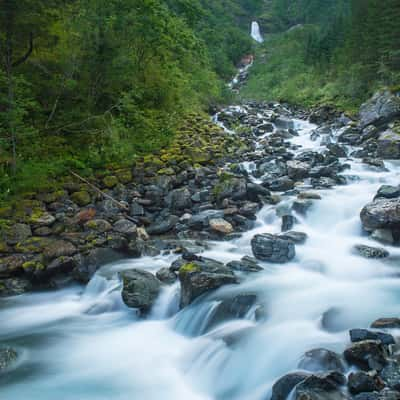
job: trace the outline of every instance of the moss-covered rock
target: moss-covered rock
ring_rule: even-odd
[[[117,177],[113,175],[111,175],[104,177],[103,182],[103,183],[105,187],[110,189],[116,186],[119,182]]]
[[[132,172],[129,170],[119,170],[116,172],[118,180],[123,184],[127,184],[131,182],[132,182],[133,178]]]
[[[44,249],[52,243],[52,239],[44,237],[38,237],[34,236],[20,242],[16,244],[15,249],[18,253],[40,253],[44,251]]]
[[[88,205],[91,201],[91,197],[88,191],[84,190],[76,192],[74,192],[71,196],[72,201],[74,201],[77,205],[82,207]]]

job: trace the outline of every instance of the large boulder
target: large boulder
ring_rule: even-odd
[[[162,283],[151,273],[147,271],[139,269],[132,269],[121,272],[121,276],[123,283],[122,298],[127,307],[139,309],[142,314],[148,313],[159,295]]]
[[[323,372],[334,371],[345,372],[345,364],[342,356],[332,351],[325,349],[321,348],[317,348],[306,352],[300,362],[298,368],[313,372]]]
[[[236,276],[230,268],[217,261],[201,257],[194,257],[191,259],[185,259],[181,260],[182,263],[179,269],[179,278],[181,285],[181,297],[180,304],[182,308],[190,304],[198,297],[205,293],[227,284],[233,284],[238,283]]]
[[[241,200],[246,198],[247,194],[247,184],[245,178],[239,178],[227,173],[223,173],[220,177],[219,181],[214,187],[213,192],[215,197],[217,201],[221,201],[227,198],[235,200]]]
[[[391,317],[389,318],[381,318],[376,320],[371,324],[371,328],[380,329],[400,329],[400,318],[395,317]]]
[[[311,375],[301,382],[296,386],[293,399],[296,400],[344,400],[349,398],[342,392],[341,388],[346,382],[346,377],[342,374],[336,371],[332,371],[327,373]]]
[[[251,245],[254,256],[258,259],[275,263],[283,263],[287,262],[291,260],[295,257],[295,246],[292,240],[282,238],[277,235],[267,234],[261,234],[255,235],[251,241]]]
[[[393,94],[387,90],[385,91],[377,92],[375,95],[361,106],[359,115],[360,119],[360,124],[363,128],[371,124],[378,125],[388,122],[400,115],[400,97]]]
[[[354,365],[363,370],[367,371],[375,369],[376,370],[382,370],[387,362],[387,350],[381,342],[377,340],[364,340],[353,344],[348,348],[344,351],[344,356],[346,360],[350,365]]]
[[[392,335],[388,334],[388,333],[376,331],[372,331],[365,329],[353,329],[349,331],[350,335],[350,338],[353,343],[362,341],[367,340],[375,340],[379,341],[383,344],[386,345],[395,344],[395,341]]]
[[[305,162],[300,161],[296,160],[292,160],[287,162],[287,169],[289,178],[290,178],[296,181],[301,180],[307,177],[309,172],[311,168],[311,165]]]
[[[400,199],[399,198],[395,199],[378,199],[373,202],[367,204],[362,210],[360,214],[361,219],[364,229],[371,232],[377,229],[388,229],[397,231],[400,227]]]
[[[384,385],[383,381],[378,377],[376,373],[369,373],[361,371],[357,371],[359,372],[354,372],[350,373],[348,380],[348,386],[350,393],[354,395],[361,393],[379,391],[383,389]]]
[[[277,380],[274,384],[272,388],[272,393],[271,400],[286,400],[296,385],[305,380],[310,374],[303,372],[294,372],[283,376]]]
[[[397,133],[390,129],[380,134],[377,141],[377,157],[384,159],[400,159],[400,134]]]

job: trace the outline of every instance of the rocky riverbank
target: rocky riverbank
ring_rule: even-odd
[[[115,171],[91,181],[109,197],[105,197],[91,187],[75,181],[66,181],[60,191],[34,194],[14,205],[12,209],[3,209],[0,279],[0,294],[7,296],[37,289],[58,287],[74,281],[86,283],[104,263],[126,257],[156,256],[160,254],[175,254],[173,263],[153,273],[141,268],[124,269],[118,274],[122,284],[122,300],[126,306],[137,311],[140,319],[150,315],[164,288],[179,286],[179,308],[183,312],[199,304],[204,297],[223,287],[238,287],[240,291],[219,300],[205,320],[202,333],[234,318],[268,322],[268,311],[258,293],[241,288],[244,283],[267,268],[293,262],[308,240],[308,235],[297,227],[330,189],[349,184],[361,178],[349,172],[354,159],[369,171],[386,171],[385,160],[400,160],[400,97],[388,92],[381,92],[361,107],[359,118],[355,120],[326,107],[311,111],[291,109],[280,104],[248,103],[223,109],[213,118],[223,129],[200,118],[194,118],[189,127],[183,131],[171,148],[160,154],[139,160],[132,168]],[[373,400],[400,399],[400,366],[397,331],[400,327],[399,318],[383,315],[368,328],[350,330],[350,344],[342,353],[323,348],[307,350],[298,365],[298,371],[283,376],[273,386],[271,394],[273,400],[292,398],[298,400],[342,399]],[[400,239],[400,186],[381,185],[371,203],[366,204],[359,214],[360,242],[352,250],[357,257],[372,260],[391,258],[385,245],[398,246]],[[236,239],[255,227],[258,212],[267,204],[280,220],[281,232],[259,231],[250,238],[251,255],[225,262],[201,255],[212,241],[228,241]],[[341,309],[332,307],[321,315],[320,330],[335,333]],[[248,326],[232,335],[220,334],[219,338],[229,347],[234,346],[252,330]],[[316,124],[306,142],[298,132],[294,120],[308,120]],[[18,357],[12,348],[3,351],[6,368]],[[376,241],[376,246],[361,243],[362,234]],[[306,148],[308,141],[321,143],[317,150]]]

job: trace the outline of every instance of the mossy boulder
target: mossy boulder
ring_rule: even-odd
[[[58,257],[65,256],[71,256],[77,253],[77,249],[72,243],[65,240],[55,240],[57,241],[53,241],[46,246],[44,250],[44,255],[46,259],[50,260]]]
[[[12,217],[14,211],[12,206],[11,205],[8,205],[0,207],[0,218],[7,218]]]
[[[50,226],[55,222],[56,218],[51,214],[41,209],[37,209],[33,210],[29,218],[29,223],[36,227]]]
[[[52,243],[52,239],[44,237],[38,237],[34,236],[27,239],[17,243],[15,247],[16,252],[21,253],[40,253],[44,251],[44,249]]]
[[[45,270],[45,266],[40,262],[35,260],[30,260],[32,261],[26,261],[22,266],[25,272],[29,272],[30,273],[39,271],[43,271]]]
[[[195,260],[191,260],[183,264],[179,269],[179,278],[181,285],[181,298],[180,303],[181,307],[185,307],[194,301],[198,297],[205,293],[227,284],[233,284],[238,283],[236,276],[230,268],[219,262],[211,259],[197,257]]]
[[[76,203],[77,205],[82,207],[88,205],[91,201],[91,197],[88,191],[84,190],[76,192],[74,192],[71,196],[72,201]]]
[[[111,189],[116,186],[119,182],[117,177],[113,175],[108,176],[104,177],[103,182],[104,186],[107,188]]]
[[[123,184],[127,184],[131,182],[132,182],[133,178],[132,172],[129,170],[118,170],[116,173],[118,180]]]
[[[111,230],[112,228],[111,224],[106,220],[100,219],[94,219],[85,223],[85,228],[88,230],[92,230],[98,232],[107,232]]]

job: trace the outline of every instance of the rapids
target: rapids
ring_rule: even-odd
[[[319,347],[342,351],[349,342],[348,329],[367,326],[376,318],[397,313],[400,304],[398,263],[400,252],[398,248],[387,246],[392,256],[385,260],[368,260],[351,253],[355,244],[374,244],[362,231],[359,216],[360,208],[372,199],[381,184],[398,184],[400,165],[393,162],[386,162],[387,172],[378,172],[354,159],[348,159],[351,168],[344,173],[350,178],[348,184],[328,190],[319,190],[322,200],[315,202],[307,217],[300,216],[296,230],[306,232],[309,238],[305,244],[297,247],[297,256],[292,262],[282,265],[263,263],[264,271],[249,275],[241,285],[224,287],[196,301],[179,312],[179,283],[165,288],[147,320],[138,320],[134,312],[123,304],[120,294],[121,284],[117,275],[118,271],[134,267],[144,268],[154,272],[162,267],[169,266],[176,256],[172,255],[124,261],[103,267],[85,288],[73,287],[55,292],[28,294],[4,300],[0,304],[0,342],[18,348],[23,356],[16,370],[0,377],[0,399],[5,400],[33,399],[50,400],[133,400],[267,400],[273,383],[280,376],[295,369],[304,351]],[[225,262],[251,255],[250,240],[257,233],[280,231],[280,221],[275,212],[276,206],[267,205],[259,212],[255,228],[230,242],[213,242],[203,255]],[[209,329],[208,324],[221,298],[232,293],[256,293],[263,306],[264,319],[256,322],[254,308],[242,320],[235,319]],[[295,128],[301,134],[291,141],[305,149],[324,150],[319,141],[312,141],[309,134],[317,127],[303,120],[295,120]],[[322,329],[321,318],[328,311],[335,313],[334,323],[328,329]],[[251,161],[243,165],[251,174],[254,169]],[[295,197],[288,196],[284,201],[291,203]]]

